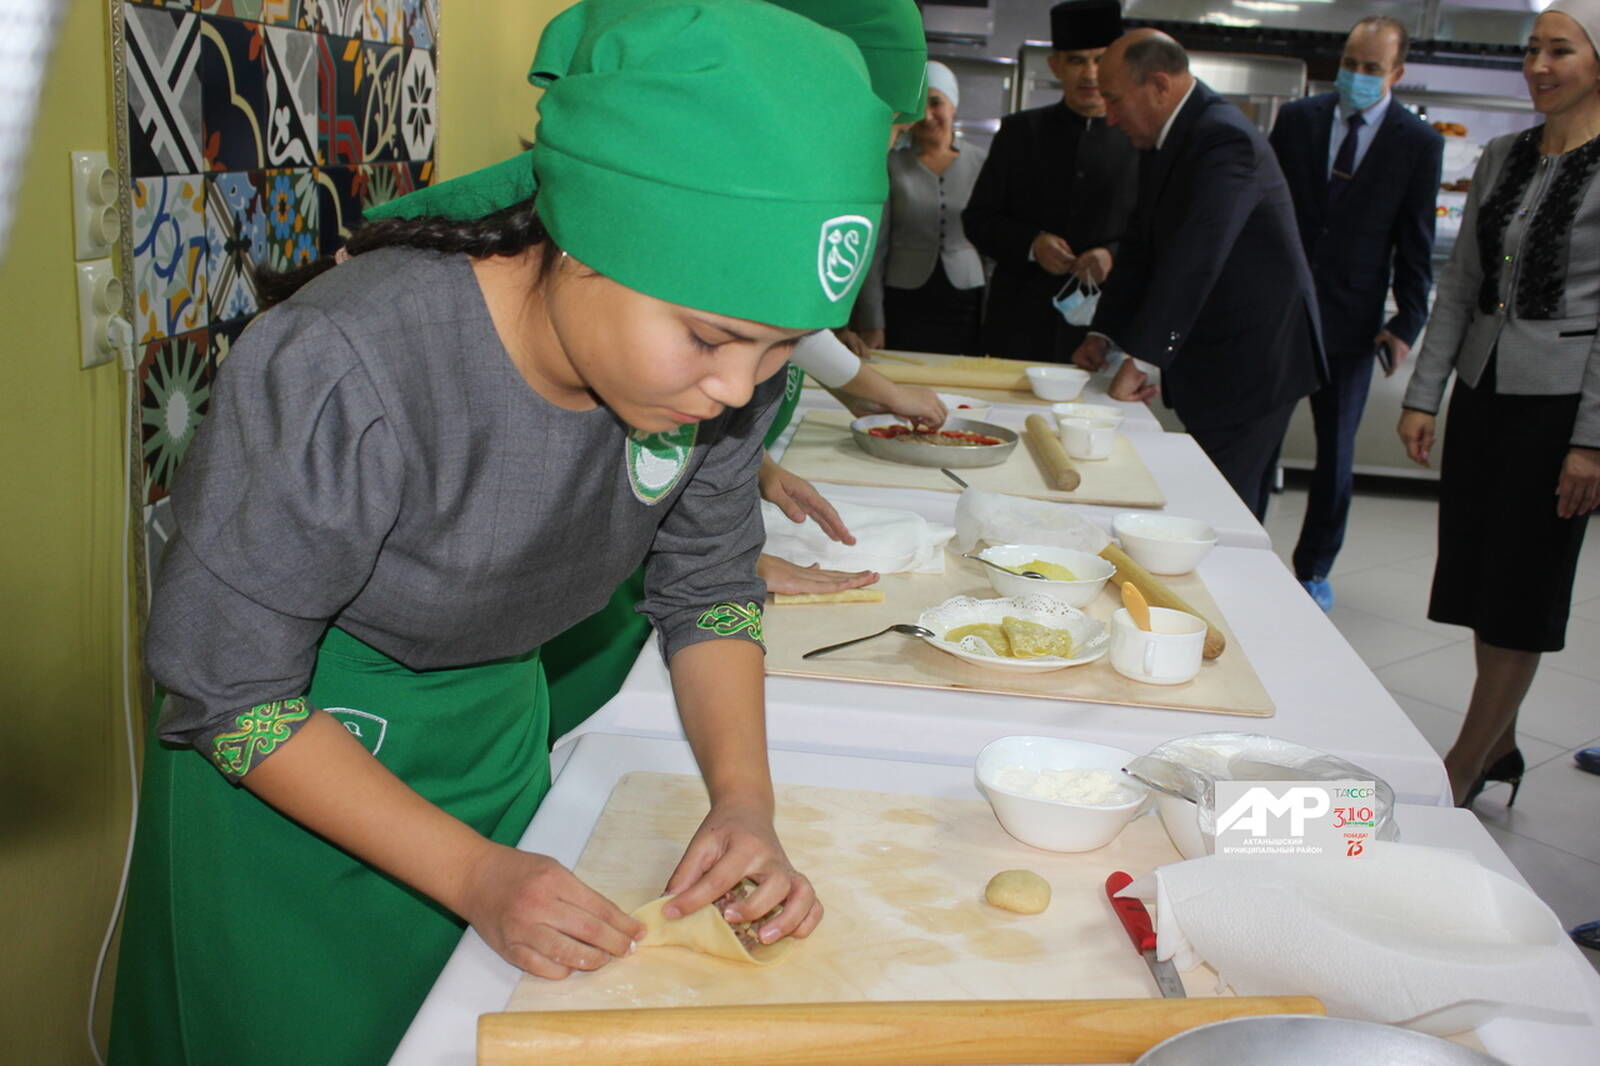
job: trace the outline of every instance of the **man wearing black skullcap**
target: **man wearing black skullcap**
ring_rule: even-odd
[[[1062,85],[1062,102],[1005,116],[961,220],[971,243],[996,262],[982,333],[986,354],[1040,361],[1066,362],[1087,331],[1068,322],[1051,302],[1073,275],[1099,284],[1114,267],[1116,244],[1124,230],[1136,196],[1138,154],[1123,133],[1107,126],[1097,80],[1100,55],[1123,32],[1119,0],[1068,0],[1051,8],[1052,53],[1048,64]]]

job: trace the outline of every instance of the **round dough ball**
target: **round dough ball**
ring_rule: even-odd
[[[986,900],[992,905],[1018,913],[1027,914],[1036,914],[1045,910],[1050,903],[1051,891],[1049,883],[1039,875],[1029,870],[1016,869],[999,872],[989,881],[985,894]]]

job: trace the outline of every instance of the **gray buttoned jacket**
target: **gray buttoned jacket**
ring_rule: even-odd
[[[927,282],[940,261],[953,287],[964,290],[984,285],[985,277],[981,256],[964,233],[961,218],[987,153],[974,144],[962,144],[959,154],[942,175],[935,174],[919,161],[915,149],[889,152],[890,199],[885,208],[878,251],[856,308],[854,324],[861,329],[883,328],[882,285],[914,290]]]
[[[1406,408],[1437,413],[1451,370],[1474,388],[1482,379],[1491,354],[1496,352],[1495,391],[1515,395],[1583,395],[1570,441],[1575,445],[1600,448],[1600,348],[1596,330],[1600,315],[1600,182],[1593,177],[1600,160],[1600,144],[1593,143],[1561,156],[1536,155],[1539,128],[1490,140],[1477,165],[1451,260],[1439,279],[1435,303],[1404,401]],[[1493,263],[1486,261],[1479,233],[1479,213],[1509,173],[1519,138],[1524,140],[1519,154],[1532,171],[1520,196],[1505,205],[1508,215]],[[1537,222],[1546,208],[1553,211],[1543,229]],[[1570,220],[1560,211],[1562,199],[1569,201]]]

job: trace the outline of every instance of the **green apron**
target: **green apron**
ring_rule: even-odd
[[[634,608],[644,595],[644,570],[642,565],[617,589],[601,611],[545,643],[541,653],[548,681],[550,710],[550,739],[551,745],[592,716],[618,692],[650,634],[650,622]]]
[[[120,954],[109,1060],[112,1066],[359,1064],[387,1062],[461,935],[465,925],[441,907],[307,831],[223,776],[194,750],[160,745],[153,737],[146,754],[135,854]],[[539,652],[464,668],[413,672],[336,628],[330,628],[319,649],[308,699],[340,720],[381,762],[421,795],[500,844],[516,844],[549,787],[547,699]]]
[[[603,610],[547,642],[541,650],[550,691],[551,744],[593,715],[619,691],[650,632],[649,622],[634,609],[645,593],[642,567],[617,589]],[[763,443],[768,449],[790,424],[800,398],[805,372],[789,363],[784,393]]]

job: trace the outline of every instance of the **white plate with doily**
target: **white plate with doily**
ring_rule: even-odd
[[[939,636],[920,638],[935,648],[968,662],[990,669],[1032,673],[1052,671],[1093,662],[1106,654],[1109,646],[1109,626],[1049,596],[1029,595],[988,599],[958,596],[923,611],[917,623]],[[1008,616],[1070,633],[1074,657],[1047,656],[1013,658],[999,655],[981,636],[969,635],[956,642],[945,640],[943,635],[964,626],[983,623],[999,625]]]

